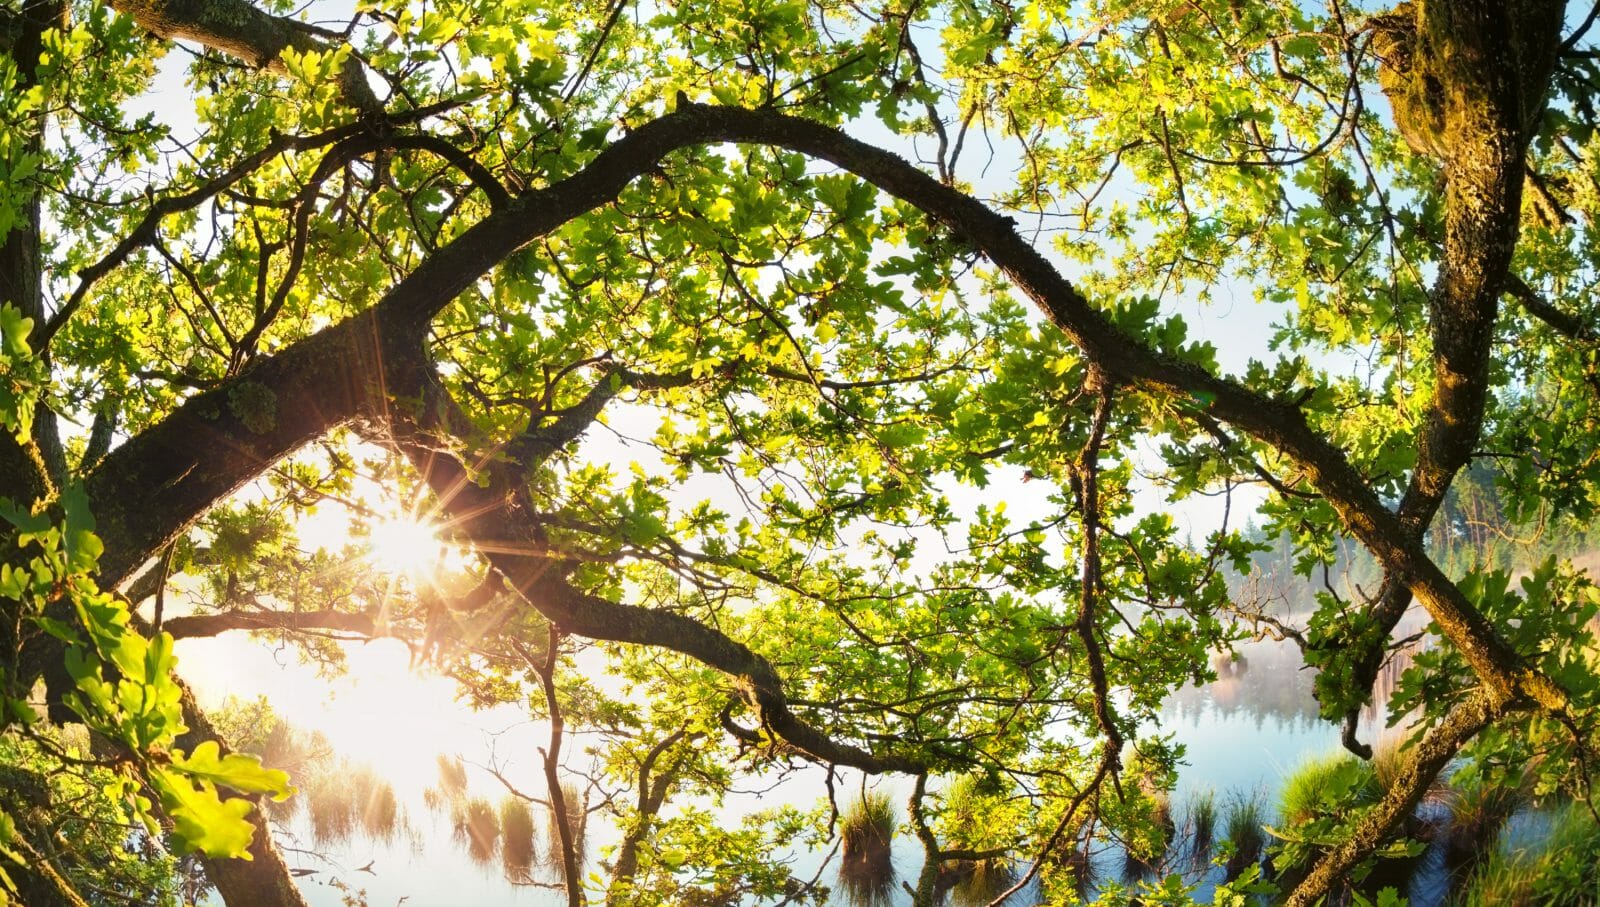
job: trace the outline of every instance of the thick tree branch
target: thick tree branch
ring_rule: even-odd
[[[1489,385],[1488,367],[1501,294],[1519,233],[1525,150],[1546,97],[1560,39],[1563,3],[1541,0],[1510,4],[1477,2],[1415,3],[1416,35],[1412,78],[1435,78],[1444,83],[1435,115],[1445,135],[1472,136],[1472,140],[1444,144],[1446,195],[1445,241],[1438,279],[1429,297],[1435,385],[1426,420],[1418,438],[1418,460],[1399,510],[1402,525],[1414,534],[1424,531],[1458,470],[1470,459],[1480,434]]]
[[[485,553],[493,566],[531,605],[564,632],[593,639],[665,648],[686,655],[733,677],[739,693],[761,718],[763,729],[820,762],[877,773],[894,771],[915,774],[928,768],[922,759],[897,754],[879,755],[848,743],[839,742],[792,713],[776,671],[768,661],[719,631],[685,615],[612,602],[576,589],[565,577],[566,565],[548,558],[544,529],[523,490],[520,467],[487,459],[471,470],[450,452],[473,429],[432,372],[420,367],[405,373],[390,373],[390,386],[421,402],[411,411],[396,411],[387,432],[375,431],[369,439],[391,444],[409,459],[438,498],[453,529],[468,538],[492,538],[502,543]]]
[[[34,322],[29,342],[36,354],[46,353],[41,338],[44,322],[41,196],[36,178],[12,182],[6,189],[16,210],[16,222],[0,235],[0,305],[9,305]],[[55,415],[42,400],[35,406],[32,436],[19,441],[8,432],[0,432],[0,494],[27,503],[51,497],[67,472]],[[49,87],[40,83],[38,69],[47,33],[65,25],[67,4],[59,0],[25,0],[17,11],[0,11],[0,26],[16,35],[6,54],[16,63],[16,92]],[[43,155],[47,118],[41,113],[16,125],[22,145],[18,152],[28,155]]]
[[[328,54],[337,50],[307,26],[290,17],[267,14],[245,0],[112,0],[111,7],[135,20],[141,27],[166,40],[189,40],[234,57],[256,67],[286,74],[287,70],[282,55],[285,50]],[[372,91],[361,63],[352,53],[339,73],[339,89],[347,104],[365,117],[377,118],[383,115],[383,104]]]
[[[114,582],[171,538],[208,506],[311,437],[360,413],[383,411],[380,366],[421,356],[418,348],[401,352],[458,293],[520,247],[609,200],[675,149],[723,141],[773,145],[833,162],[916,206],[969,240],[991,258],[1108,377],[1175,397],[1283,452],[1330,501],[1350,532],[1409,587],[1502,702],[1524,694],[1557,711],[1566,707],[1565,693],[1528,667],[1436,565],[1338,448],[1313,430],[1293,403],[1267,398],[1190,362],[1156,352],[1115,327],[1019,234],[1011,220],[932,178],[891,153],[849,138],[834,128],[773,112],[688,105],[621,138],[574,176],[543,190],[530,192],[468,229],[394,288],[373,311],[293,346],[240,378],[275,388],[284,420],[258,437],[226,406],[240,386],[237,380],[193,399],[161,425],[110,455],[90,480],[95,502],[107,511],[109,565]],[[138,514],[118,513],[114,503],[129,487],[148,489]],[[195,438],[211,440],[225,453],[200,461]],[[720,652],[718,659],[736,665],[745,659]],[[333,388],[332,402],[311,389]]]
[[[299,630],[324,630],[355,634],[368,638],[376,638],[391,635],[390,628],[381,625],[369,614],[327,610],[307,611],[245,611],[241,610],[170,618],[164,622],[163,629],[177,639],[215,636],[234,631]]]
[[[1600,333],[1592,326],[1575,316],[1558,308],[1547,300],[1516,274],[1507,274],[1506,289],[1528,313],[1568,339],[1586,343],[1600,342]]]
[[[358,417],[380,417],[386,402],[382,378],[386,343],[377,312],[370,311],[299,342],[214,389],[192,397],[160,423],[109,453],[85,480],[105,549],[100,565],[100,584],[108,588],[122,584],[137,568],[185,530],[210,507],[307,442]]]
[[[1470,461],[1481,433],[1490,384],[1489,368],[1502,288],[1510,288],[1537,317],[1561,313],[1526,301],[1531,292],[1508,270],[1519,232],[1526,149],[1547,95],[1560,35],[1563,3],[1541,0],[1507,4],[1475,2],[1402,4],[1391,16],[1408,45],[1390,53],[1407,61],[1402,72],[1397,60],[1385,63],[1385,88],[1395,106],[1395,118],[1408,139],[1443,158],[1446,185],[1445,240],[1439,274],[1428,299],[1435,387],[1417,439],[1417,459],[1397,512],[1401,532],[1418,547],[1458,472]],[[1371,614],[1375,627],[1355,646],[1354,682],[1369,691],[1383,659],[1388,639],[1413,598],[1406,574],[1389,571]],[[1345,714],[1343,739],[1347,748],[1365,757],[1371,749],[1355,739],[1357,707]],[[1419,142],[1415,131],[1439,128],[1441,139]],[[1472,141],[1443,141],[1450,136],[1473,136]]]
[[[1287,898],[1285,907],[1308,907],[1319,903],[1389,836],[1403,818],[1412,814],[1430,783],[1468,741],[1506,711],[1485,694],[1476,693],[1456,707],[1406,753],[1398,775],[1384,799],[1358,821],[1347,839],[1319,859],[1308,876]]]

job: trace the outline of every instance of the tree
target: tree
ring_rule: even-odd
[[[155,788],[179,847],[197,848],[229,904],[299,903],[266,835],[217,842],[242,816],[211,784],[280,793],[283,781],[224,755],[159,658],[173,634],[254,630],[403,635],[430,657],[462,626],[477,647],[457,668],[482,691],[540,690],[548,712],[613,730],[612,770],[636,791],[610,892],[649,903],[729,851],[726,837],[660,819],[674,790],[717,789],[723,760],[751,773],[792,760],[916,778],[908,819],[927,854],[915,897],[932,904],[943,871],[1008,858],[1052,894],[1070,884],[1074,843],[1093,826],[1151,828],[1151,787],[1174,757],[1141,734],[1161,700],[1239,633],[1224,577],[1253,550],[1235,525],[1192,544],[1133,496],[1153,486],[1176,499],[1260,485],[1267,530],[1290,534],[1309,575],[1348,537],[1369,549],[1385,579],[1357,601],[1329,592],[1307,626],[1265,625],[1304,647],[1325,713],[1365,757],[1355,724],[1407,606],[1418,601],[1444,647],[1400,691],[1422,713],[1391,792],[1333,827],[1288,902],[1307,905],[1347,883],[1454,757],[1542,754],[1547,783],[1586,793],[1596,680],[1583,655],[1596,595],[1572,570],[1550,565],[1512,594],[1503,575],[1448,576],[1428,553],[1428,532],[1454,480],[1471,463],[1491,465],[1515,520],[1590,520],[1595,504],[1596,333],[1592,325],[1593,53],[1558,1],[1405,3],[1389,10],[1193,0],[1085,5],[744,0],[664,5],[364,1],[342,22],[236,0],[115,0],[108,6],[13,0],[3,9],[4,154],[0,481],[9,520],[4,678],[13,704],[44,679],[52,722],[88,721],[135,799]],[[478,565],[390,614],[290,544],[299,512],[348,489],[372,446],[404,460],[384,481],[418,486]],[[1270,348],[1234,350],[1191,338],[1179,312],[1236,291],[1277,312]],[[195,130],[134,110],[159,72],[183,68]],[[631,683],[638,702],[611,702],[585,686],[568,654],[598,646]],[[205,577],[214,611],[163,622],[160,593],[175,570]],[[7,870],[73,904],[74,866],[26,850]],[[704,889],[763,898],[805,884],[735,863]],[[1020,519],[982,496],[1020,480],[1037,482]],[[154,731],[118,687],[158,690],[168,705]],[[647,452],[630,471],[598,440],[608,429]],[[119,601],[155,601],[147,643]],[[49,736],[20,704],[7,733]],[[264,476],[271,492],[229,498]]]

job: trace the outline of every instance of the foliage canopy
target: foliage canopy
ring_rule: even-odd
[[[244,630],[290,637],[327,659],[332,636],[399,636],[457,673],[481,702],[533,700],[555,728],[546,773],[559,817],[561,727],[598,731],[621,840],[592,896],[632,904],[791,897],[809,890],[777,858],[783,841],[835,834],[827,815],[787,807],[730,830],[704,811],[663,807],[795,761],[914,779],[905,820],[926,854],[914,897],[931,905],[948,870],[1006,860],[1050,903],[1071,902],[1078,849],[1094,827],[1150,838],[1175,754],[1151,730],[1159,703],[1250,629],[1291,637],[1317,671],[1320,708],[1364,757],[1355,726],[1408,605],[1421,604],[1437,641],[1396,692],[1418,720],[1388,793],[1326,821],[1291,904],[1338,892],[1394,837],[1430,782],[1462,753],[1491,765],[1536,759],[1541,786],[1586,793],[1596,685],[1588,624],[1600,600],[1583,576],[1554,560],[1514,586],[1504,573],[1443,570],[1429,546],[1463,531],[1440,511],[1464,469],[1487,470],[1512,531],[1592,520],[1600,495],[1594,217],[1599,202],[1589,13],[1552,0],[1414,2],[1386,10],[1273,1],[711,0],[689,3],[361,0],[354,8],[235,0],[5,0],[0,9],[0,443],[2,752],[40,779],[65,765],[103,774],[99,808],[147,822],[146,843],[198,854],[228,904],[301,903],[247,795],[287,793],[284,776],[225,749],[170,670],[172,638]],[[376,484],[420,505],[471,558],[460,570],[398,584],[295,538],[305,512]],[[1258,613],[1226,584],[1258,545],[1238,514],[1252,508],[1266,537],[1288,536],[1308,577],[1327,569],[1342,538],[1364,545],[1383,572],[1377,588],[1327,593],[1296,623]],[[56,849],[46,800],[0,795],[1,887],[31,903],[76,903],[127,867]],[[1239,494],[1231,523],[1190,539],[1160,503]],[[197,577],[205,607],[163,619],[164,589],[180,573]],[[1262,327],[1197,337],[1218,303]],[[583,879],[577,827],[562,821],[563,879]],[[92,728],[95,756],[61,742],[65,723]],[[583,675],[606,663],[627,696]]]

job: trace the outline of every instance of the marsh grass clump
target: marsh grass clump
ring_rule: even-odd
[[[963,863],[959,868],[959,878],[951,889],[949,901],[953,907],[981,907],[988,904],[1015,883],[1017,876],[1015,869],[1009,862],[995,859]]]
[[[898,811],[887,793],[869,790],[859,799],[850,804],[840,817],[841,857],[839,877],[847,898],[855,907],[875,907],[888,904],[892,896],[895,874],[892,862],[892,840],[899,821]]]
[[[458,801],[453,815],[455,822],[455,839],[466,844],[469,857],[475,862],[482,864],[489,862],[495,856],[500,830],[498,814],[493,805],[486,798],[475,797]]]
[[[1600,903],[1600,827],[1583,804],[1570,804],[1554,819],[1549,834],[1533,848],[1513,850],[1493,849],[1483,860],[1456,902],[1457,907],[1519,907],[1524,904],[1545,907],[1578,907]]]
[[[1087,898],[1098,882],[1098,871],[1089,849],[1090,841],[1086,839],[1081,841],[1074,842],[1055,859],[1071,873],[1071,888],[1081,900]]]
[[[514,879],[526,879],[536,858],[535,831],[532,810],[526,801],[508,794],[500,802],[498,810],[501,833],[501,859],[507,875]]]
[[[1485,779],[1481,774],[1461,772],[1451,781],[1447,794],[1449,813],[1446,830],[1446,852],[1449,865],[1458,870],[1471,868],[1492,851],[1502,829],[1513,814],[1529,802],[1530,796],[1525,783],[1498,783]]]
[[[1325,843],[1343,833],[1342,826],[1353,812],[1375,806],[1398,781],[1404,762],[1399,745],[1380,746],[1372,760],[1364,760],[1342,752],[1307,760],[1286,779],[1280,794],[1278,824],[1273,832],[1284,841],[1274,849],[1272,860],[1282,885],[1290,888],[1303,878]],[[1420,863],[1422,845],[1411,843],[1380,858],[1357,888],[1374,891],[1387,886],[1404,890]],[[1396,836],[1401,839],[1424,840],[1431,837],[1431,829],[1414,815],[1407,816]]]
[[[1217,805],[1215,791],[1209,788],[1192,793],[1187,805],[1187,829],[1190,854],[1195,862],[1202,864],[1209,861],[1211,849],[1215,839],[1217,817]]]
[[[1253,795],[1249,797],[1235,797],[1229,805],[1224,823],[1225,839],[1231,846],[1231,852],[1225,865],[1225,878],[1230,881],[1237,878],[1244,870],[1260,861],[1266,843],[1260,799]]]
[[[314,842],[320,846],[343,844],[359,835],[374,841],[392,842],[399,834],[412,832],[391,784],[369,764],[354,762],[338,754],[327,737],[320,731],[307,732],[296,728],[267,710],[251,706],[237,713],[224,713],[222,721],[240,726],[233,733],[241,739],[240,750],[260,756],[264,764],[288,771],[298,791],[283,801],[264,799],[262,805],[273,820],[286,823],[304,811]]]
[[[1123,875],[1128,880],[1138,879],[1157,872],[1164,862],[1176,832],[1170,789],[1176,779],[1170,766],[1155,758],[1139,753],[1130,761],[1129,772],[1133,779],[1128,804],[1142,821],[1137,822],[1125,839]]]
[[[1373,764],[1344,753],[1309,759],[1285,780],[1279,799],[1279,821],[1286,827],[1301,826],[1342,813],[1345,809],[1373,804],[1382,798],[1383,789]]]
[[[1128,841],[1124,851],[1123,875],[1126,880],[1132,881],[1159,874],[1175,834],[1175,823],[1173,818],[1170,798],[1162,791],[1152,796],[1150,807],[1151,826]]]
[[[1350,810],[1376,803],[1383,795],[1372,763],[1344,753],[1335,753],[1306,760],[1285,779],[1279,795],[1277,820],[1272,832],[1283,841],[1273,849],[1271,863],[1282,885],[1292,888],[1308,870],[1319,845],[1310,842],[1327,838]]]
[[[368,793],[362,815],[362,826],[365,833],[377,840],[391,841],[403,825],[399,808],[398,800],[392,785],[386,781],[379,780]]]
[[[448,803],[465,797],[467,785],[467,777],[465,764],[459,756],[448,757],[440,753],[436,758],[439,785],[437,789],[443,796],[443,801]]]
[[[1374,779],[1380,792],[1385,794],[1395,787],[1405,763],[1403,743],[1396,738],[1389,738],[1377,743],[1374,747],[1370,764]]]
[[[337,785],[350,800],[350,812],[363,833],[372,840],[392,841],[400,828],[399,804],[392,785],[367,766],[348,767],[341,774]]]
[[[306,809],[311,823],[313,839],[319,846],[345,843],[351,839],[359,821],[357,805],[349,787],[330,774],[324,773],[307,780],[302,792],[306,799]]]

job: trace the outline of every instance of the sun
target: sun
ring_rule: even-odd
[[[443,545],[435,525],[403,516],[374,524],[369,531],[369,557],[375,565],[390,573],[420,574],[435,569],[441,558]]]

